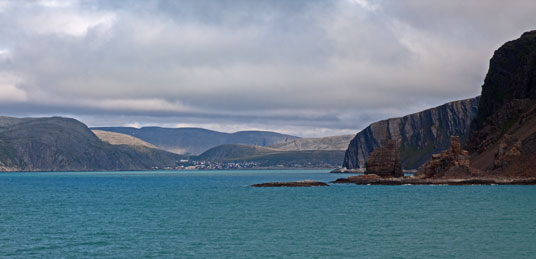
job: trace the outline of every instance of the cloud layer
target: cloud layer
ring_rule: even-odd
[[[201,126],[218,130],[265,129],[306,136],[330,135],[356,132],[372,121],[406,114],[454,100],[478,95],[493,51],[506,41],[519,37],[522,32],[536,28],[536,2],[522,0],[506,4],[501,0],[479,1],[377,1],[355,0],[321,1],[205,1],[49,1],[33,2],[0,0],[0,22],[8,26],[0,26],[0,107],[3,115],[26,116],[64,115],[76,117],[93,126],[124,125]]]

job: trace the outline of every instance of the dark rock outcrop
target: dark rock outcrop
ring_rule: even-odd
[[[440,154],[433,154],[431,160],[424,164],[414,176],[418,178],[469,178],[476,175],[476,171],[470,167],[470,158],[468,150],[462,150],[460,140],[456,135],[451,138],[451,148],[440,153]]]
[[[393,178],[383,178],[349,177],[347,178],[341,178],[330,183],[341,184],[372,185],[536,185],[536,178],[516,179],[501,179],[478,177],[465,179],[453,178],[428,178],[422,179],[413,177]]]
[[[87,126],[77,120],[59,117],[45,118],[26,118],[22,119],[7,117],[0,117],[0,171],[82,171],[105,170],[148,170],[170,166],[174,166],[181,156],[158,149],[149,149],[142,151],[134,149],[126,145],[119,145],[115,146],[101,141]]]
[[[531,31],[523,34],[520,38],[506,43],[497,50],[490,61],[489,69],[482,87],[482,94],[478,114],[472,125],[472,132],[468,147],[473,153],[471,160],[472,166],[494,177],[521,178],[536,177],[536,157],[536,103],[536,31]]]
[[[322,182],[309,180],[303,180],[305,181],[287,182],[276,182],[257,184],[251,185],[251,187],[311,187],[326,186],[330,186],[327,184]]]
[[[436,153],[449,148],[449,144],[450,136],[461,136],[462,141],[466,140],[469,136],[471,122],[476,115],[479,102],[479,97],[452,102],[430,109],[424,111],[399,118],[394,118],[374,123],[358,133],[350,143],[346,151],[344,161],[342,166],[351,169],[365,167],[365,163],[371,152],[387,139],[396,139],[400,141],[400,151],[402,167],[406,169],[413,169],[417,168],[428,160],[431,154]]]
[[[363,178],[341,179],[335,182],[351,182],[359,184],[444,184],[455,185],[478,184],[536,184],[536,125],[536,31],[532,31],[523,34],[519,39],[508,42],[496,51],[490,62],[490,66],[483,86],[477,115],[471,125],[471,132],[467,146],[472,153],[462,150],[460,140],[453,137],[450,149],[433,156],[431,160],[421,167],[414,177],[370,179]],[[364,143],[374,143],[370,139],[376,136],[397,136],[388,130],[397,128],[388,126],[381,127],[385,130],[374,133],[370,126],[367,131],[358,134],[347,151],[347,159],[344,166],[360,166],[358,156],[363,157],[363,151]],[[420,126],[423,131],[427,132],[428,128]],[[424,150],[423,145],[419,145],[419,150]],[[360,136],[365,139],[356,140]],[[440,138],[437,142],[444,142]],[[383,124],[389,124],[389,120]]]
[[[499,140],[515,123],[519,121],[521,115],[530,109],[534,105],[536,97],[536,31],[525,32],[519,39],[517,39],[506,43],[497,50],[490,61],[490,66],[482,87],[482,93],[477,116],[472,125],[473,133],[472,132],[469,148],[473,151],[481,153],[485,151]]]
[[[370,156],[367,160],[366,164],[366,168],[365,175],[373,174],[382,177],[400,177],[404,176],[401,165],[400,160],[399,153],[397,145],[396,140],[389,140],[381,146],[374,149]]]
[[[332,183],[354,183],[365,182],[370,183],[371,181],[375,181],[380,179],[383,178],[379,176],[374,174],[363,174],[365,175],[360,175],[352,176],[345,178],[340,178],[336,180],[331,182]]]

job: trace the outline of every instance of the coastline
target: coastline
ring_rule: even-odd
[[[483,177],[461,178],[425,178],[425,179],[413,177],[389,178],[372,178],[357,176],[353,176],[346,178],[340,178],[329,183],[340,184],[372,185],[536,185],[536,178],[499,178]]]

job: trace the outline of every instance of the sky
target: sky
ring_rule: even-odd
[[[375,121],[409,114],[456,100],[478,96],[493,52],[505,42],[519,37],[523,32],[536,29],[536,0],[470,0],[378,0],[255,0],[168,0],[86,1],[82,0],[0,1],[0,115],[22,117],[61,116],[76,118],[90,126],[130,126],[199,127],[228,132],[243,130],[269,130],[305,137],[316,137],[355,133]]]

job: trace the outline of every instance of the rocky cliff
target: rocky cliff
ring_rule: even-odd
[[[388,140],[386,143],[379,147],[375,148],[369,157],[366,162],[366,168],[365,175],[374,174],[383,177],[400,177],[405,176],[402,169],[396,140]]]
[[[394,118],[377,122],[370,125],[356,135],[350,143],[346,151],[343,166],[350,169],[357,168],[363,168],[367,159],[372,151],[382,143],[389,139],[397,139],[400,144],[400,154],[403,168],[408,169],[413,169],[417,168],[429,159],[431,155],[446,149],[450,146],[450,136],[461,136],[462,141],[469,137],[471,121],[476,117],[479,101],[479,97],[464,100],[451,102],[434,108],[399,118]]]
[[[482,95],[478,115],[473,123],[469,147],[472,152],[471,165],[477,169],[485,171],[490,175],[499,175],[503,177],[536,177],[536,155],[536,30],[525,33],[518,39],[506,43],[497,50],[490,61],[489,69],[482,87]]]
[[[468,150],[463,150],[460,140],[457,136],[451,136],[451,145],[450,149],[443,151],[439,154],[434,154],[429,161],[419,168],[419,171],[414,175],[418,178],[470,178],[478,175],[476,170],[470,167],[470,158]]]
[[[518,39],[506,43],[497,50],[490,61],[490,66],[482,87],[481,101],[479,105],[478,114],[472,126],[474,132],[471,137],[470,145],[471,151],[482,152],[498,141],[521,117],[521,115],[528,111],[533,107],[536,96],[536,31],[530,31],[525,33]]]
[[[180,156],[162,150],[152,149],[137,150],[126,145],[113,145],[103,142],[85,125],[77,120],[59,117],[45,118],[26,118],[22,119],[7,117],[0,117],[0,171],[81,171],[104,170],[147,170],[175,165]]]

